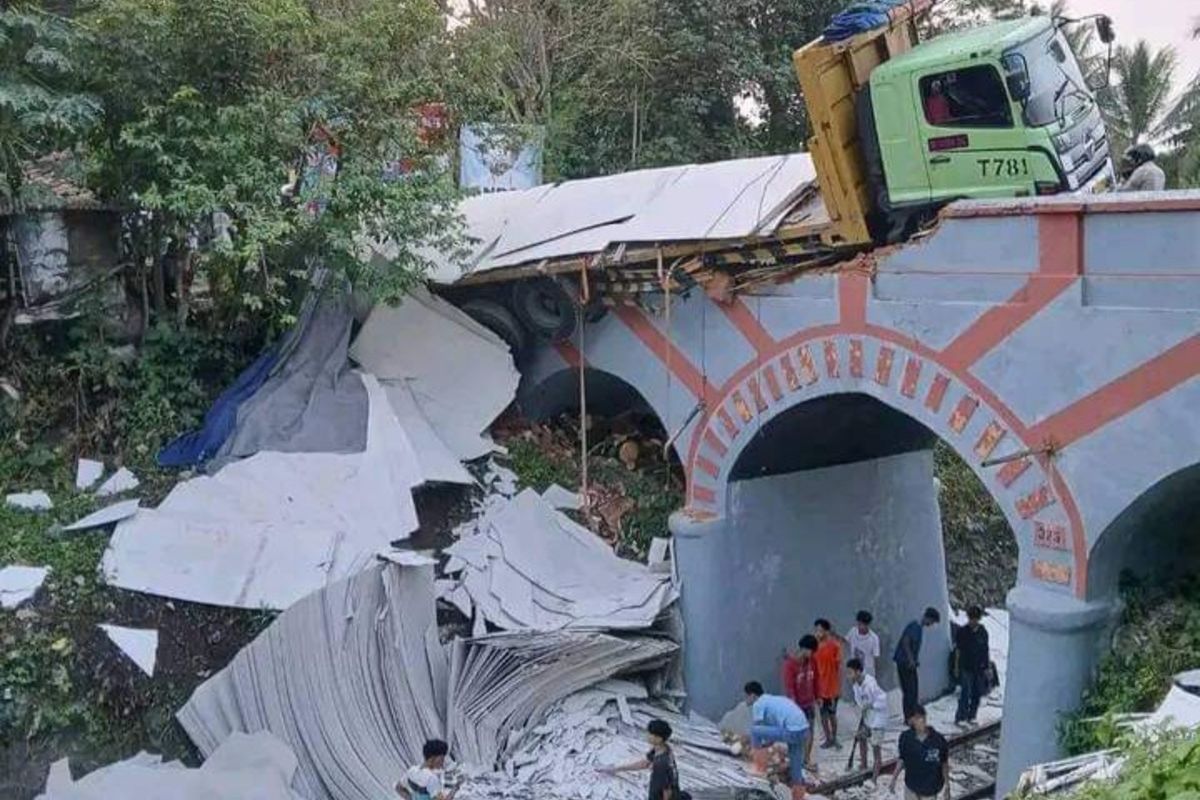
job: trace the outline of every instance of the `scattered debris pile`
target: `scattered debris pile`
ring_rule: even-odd
[[[162,762],[161,757],[143,753],[95,771],[74,782],[65,759],[52,766],[45,793],[38,800],[114,800],[118,798],[141,798],[155,800],[306,800],[290,787],[298,765],[295,756],[282,741],[266,732],[233,735],[197,769],[189,769],[178,762]]]
[[[410,444],[373,376],[361,375],[370,403],[366,449],[358,453],[282,453],[268,450],[226,465],[213,475],[194,478],[178,484],[157,509],[145,509],[118,525],[102,563],[107,583],[124,588],[198,602],[247,608],[286,608],[313,590],[358,571],[393,540],[406,538],[418,525],[411,490],[419,481]]]
[[[503,629],[549,631],[571,628],[647,629],[679,596],[669,577],[651,573],[642,566],[618,557],[607,544],[554,508],[530,488],[511,499],[492,503],[474,526],[477,533],[465,537],[444,551],[451,557],[445,571],[461,576],[449,589],[464,588],[477,613],[477,630],[481,619]]]
[[[443,738],[448,662],[438,639],[434,612],[432,561],[425,560],[414,566],[380,563],[304,598],[292,606],[218,674],[203,684],[178,713],[179,721],[203,754],[211,754],[234,733],[268,730],[292,748],[300,762],[296,786],[307,799],[370,800],[388,795],[406,768],[419,761],[422,744],[428,738]]]
[[[542,723],[527,731],[517,749],[507,758],[502,771],[473,771],[459,796],[466,800],[484,800],[488,798],[545,798],[549,800],[637,800],[645,796],[644,775],[611,776],[598,772],[599,768],[637,761],[646,754],[645,727],[651,718],[661,718],[671,724],[681,786],[698,796],[705,789],[768,789],[764,780],[750,774],[742,763],[732,758],[714,725],[700,718],[682,715],[662,701],[651,700],[644,686],[621,680],[608,680],[556,702],[545,715]]]

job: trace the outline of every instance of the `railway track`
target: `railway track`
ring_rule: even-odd
[[[859,770],[815,785],[810,790],[812,794],[828,796],[860,786],[872,779],[872,770]],[[1000,732],[1001,721],[996,721],[973,730],[961,733],[948,739],[952,753],[995,736]],[[981,800],[992,797],[995,791],[995,782],[991,781],[970,788],[962,794],[954,796],[951,800]],[[881,781],[888,778],[897,765],[897,758],[890,758],[883,762],[881,770]]]

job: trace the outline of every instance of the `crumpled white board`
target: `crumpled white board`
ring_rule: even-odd
[[[77,464],[77,469],[75,481],[76,488],[81,491],[89,489],[102,477],[104,470],[104,464],[99,461],[83,458],[79,458]]]
[[[439,436],[417,403],[407,380],[380,380],[392,409],[408,437],[416,454],[419,470],[424,481],[428,483],[448,483],[469,485],[474,483],[474,479],[455,454]]]
[[[571,628],[647,629],[677,598],[677,592],[669,576],[651,572],[646,566],[619,558],[605,542],[555,509],[532,489],[525,489],[513,499],[490,502],[473,535],[464,529],[462,538],[444,551],[461,567],[461,583],[470,596],[477,613],[501,629],[550,631]]]
[[[64,531],[75,531],[112,524],[132,516],[138,512],[140,500],[131,499],[117,502],[96,511],[63,528]]]
[[[232,735],[199,769],[189,769],[176,762],[162,763],[161,759],[144,753],[99,769],[76,781],[70,779],[69,771],[52,770],[52,776],[39,800],[307,800],[290,787],[298,765],[296,757],[284,743],[268,732]]]
[[[152,677],[155,671],[158,640],[158,631],[154,629],[138,629],[106,624],[97,625],[119,649],[120,649],[147,675]]]
[[[29,492],[8,494],[5,499],[6,505],[23,510],[36,511],[49,510],[53,508],[52,500],[44,490],[35,490]]]
[[[384,382],[405,381],[415,403],[438,437],[459,460],[466,461],[485,456],[494,446],[485,431],[513,400],[520,377],[508,348],[502,340],[455,307],[419,288],[405,297],[398,306],[376,305],[350,349],[350,358]]]
[[[0,568],[0,607],[7,609],[13,609],[33,596],[41,586],[49,573],[49,567],[35,567],[16,565],[11,565]]]
[[[432,565],[409,566],[377,562],[368,569],[307,596],[289,608],[215,676],[199,686],[176,717],[202,753],[211,753],[239,731],[269,730],[289,745],[300,763],[295,785],[310,800],[371,800],[394,796],[393,786],[409,766],[419,762],[424,740],[443,737],[447,675],[446,656],[437,636]]]
[[[136,489],[141,484],[138,479],[128,468],[122,467],[107,479],[96,491],[96,495],[101,497],[119,494]]]
[[[369,403],[367,445],[363,452],[346,454],[262,452],[229,464],[210,476],[200,476],[178,484],[157,509],[145,509],[118,524],[101,564],[107,583],[118,587],[197,602],[246,608],[286,608],[307,594],[362,569],[394,540],[406,539],[419,526],[411,490],[422,481],[414,451],[375,378],[362,373]]]

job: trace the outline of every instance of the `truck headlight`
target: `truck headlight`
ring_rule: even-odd
[[[1057,151],[1062,152],[1070,149],[1071,145],[1071,137],[1065,134],[1060,134],[1052,136],[1052,141]]]

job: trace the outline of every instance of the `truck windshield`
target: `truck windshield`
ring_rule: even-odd
[[[1005,52],[1021,55],[1027,67],[1029,80],[1029,96],[1024,108],[1026,125],[1033,127],[1045,126],[1061,119],[1068,119],[1085,106],[1090,106],[1093,101],[1075,56],[1063,34],[1051,27],[1030,40]]]

